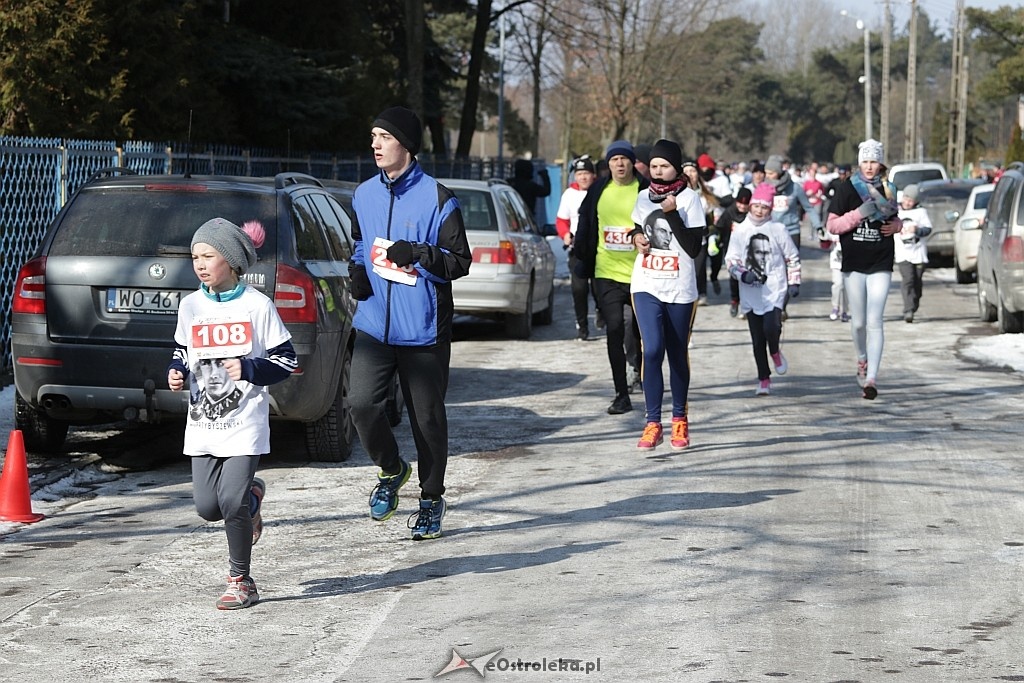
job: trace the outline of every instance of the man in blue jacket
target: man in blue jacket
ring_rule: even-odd
[[[472,258],[458,201],[450,190],[425,173],[415,158],[422,142],[422,124],[415,113],[403,107],[391,107],[380,114],[372,124],[371,145],[379,174],[358,186],[352,202],[356,218],[353,224],[354,251],[350,269],[352,295],[360,301],[353,323],[357,331],[352,362],[349,402],[353,421],[363,446],[380,471],[369,501],[371,518],[379,522],[390,518],[398,508],[398,490],[410,479],[411,467],[401,456],[385,410],[387,391],[394,373],[398,373],[415,441],[421,494],[418,512],[409,517],[414,541],[439,537],[445,509],[444,480],[448,451],[448,432],[445,400],[450,364],[453,305],[451,282],[468,273]]]

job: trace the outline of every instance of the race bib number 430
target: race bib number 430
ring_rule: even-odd
[[[415,286],[419,276],[413,265],[399,266],[387,258],[387,250],[394,242],[377,236],[371,246],[371,261],[373,265],[373,271],[385,279],[402,284]]]
[[[628,233],[632,231],[632,226],[627,227],[621,226],[603,226],[603,241],[606,250],[611,251],[627,252],[635,250],[632,242],[628,237]]]
[[[251,321],[225,318],[198,318],[192,323],[191,334],[191,343],[193,354],[198,360],[243,357],[251,353],[253,344],[253,330]]]

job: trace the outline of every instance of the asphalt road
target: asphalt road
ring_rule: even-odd
[[[360,449],[345,465],[309,464],[287,434],[275,434],[275,453],[260,466],[268,485],[264,537],[254,551],[253,573],[264,601],[248,611],[220,612],[212,607],[226,576],[226,546],[221,525],[201,523],[191,506],[188,464],[173,455],[173,433],[140,450],[171,449],[171,461],[147,471],[124,473],[104,462],[106,434],[74,462],[79,484],[46,507],[47,519],[0,537],[0,681],[428,681],[453,661],[453,649],[482,668],[488,680],[563,681],[1024,681],[1022,606],[1021,392],[1019,375],[966,361],[957,350],[970,335],[992,334],[992,326],[976,322],[973,286],[954,285],[951,269],[929,271],[918,323],[903,323],[896,279],[887,310],[886,345],[877,401],[859,397],[848,325],[828,320],[828,272],[823,252],[804,249],[805,284],[783,332],[790,372],[776,379],[771,397],[754,397],[756,379],[745,322],[730,318],[724,293],[699,310],[691,355],[691,448],[678,454],[663,446],[649,455],[634,449],[644,422],[641,408],[620,417],[604,413],[613,395],[603,339],[575,343],[567,286],[558,288],[556,325],[536,329],[532,341],[506,341],[497,325],[462,321],[455,346],[449,398],[451,453],[445,537],[421,544],[409,541],[404,519],[415,507],[416,488],[407,486],[398,515],[383,524],[369,521],[366,506],[375,471]],[[476,671],[456,669],[437,680],[479,680]],[[406,422],[401,443],[412,453]]]

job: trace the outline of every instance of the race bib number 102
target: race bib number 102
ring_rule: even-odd
[[[251,353],[253,345],[253,328],[250,320],[244,320],[217,318],[204,318],[193,321],[191,332],[191,344],[194,357],[199,360],[244,357]]]

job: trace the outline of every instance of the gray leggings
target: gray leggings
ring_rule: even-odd
[[[193,480],[193,494],[195,506],[199,516],[208,521],[224,520],[229,552],[230,576],[248,576],[250,571],[252,537],[251,486],[261,456],[253,455],[221,458],[210,456],[191,456]]]

